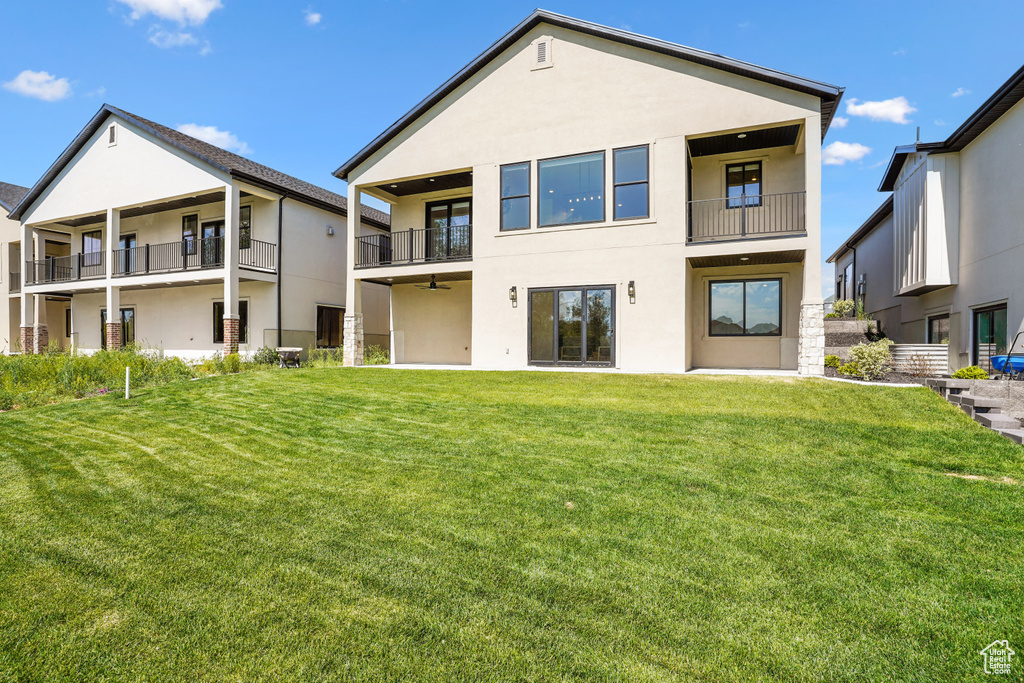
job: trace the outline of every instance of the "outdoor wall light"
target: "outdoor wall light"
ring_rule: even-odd
[[[513,308],[517,307],[517,286],[512,286],[509,290],[509,298],[512,303]]]
[[[627,289],[628,296],[631,304],[635,304],[635,281],[630,280],[628,284]]]

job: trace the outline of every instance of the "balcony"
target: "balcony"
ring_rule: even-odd
[[[112,276],[116,278],[224,268],[224,237],[187,240],[113,250]],[[106,277],[104,251],[53,258],[27,263],[28,280],[26,284],[44,284],[58,282],[72,282]],[[239,252],[239,268],[276,274],[276,245],[253,239],[243,239]]]
[[[754,195],[739,195],[735,197],[692,201],[688,202],[689,229],[687,242],[694,243],[801,236],[806,235],[805,211],[806,193],[800,192]]]
[[[472,225],[458,225],[456,226],[419,229],[392,233],[361,236],[356,238],[355,268],[359,268],[468,260],[472,260]]]

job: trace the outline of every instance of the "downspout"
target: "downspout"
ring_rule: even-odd
[[[277,347],[282,347],[282,281],[283,277],[282,273],[283,227],[283,201],[287,197],[287,193],[280,195],[278,202],[277,251],[277,289],[276,293],[277,299]]]
[[[856,248],[851,242],[847,242],[845,246],[852,251],[853,255],[852,265],[853,275],[853,292],[854,294],[853,301],[855,305],[854,312],[856,312],[856,305],[859,294],[857,290],[857,269],[856,265],[857,261],[856,252]]]

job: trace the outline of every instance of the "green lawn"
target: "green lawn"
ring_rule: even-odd
[[[577,374],[401,371],[369,368],[255,372],[144,389],[128,403],[113,395],[0,415],[0,681],[565,680],[742,680],[957,681],[984,679],[980,649],[1000,638],[1024,654],[1024,449],[982,429],[927,390],[867,387],[815,380]],[[1022,653],[1010,681],[1024,672]]]

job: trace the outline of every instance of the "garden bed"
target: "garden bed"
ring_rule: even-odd
[[[860,377],[840,374],[836,368],[826,367],[825,372],[826,377],[849,381],[885,384],[924,384],[926,378],[920,377],[905,373],[893,371],[887,372],[883,377],[870,380],[866,380]]]

